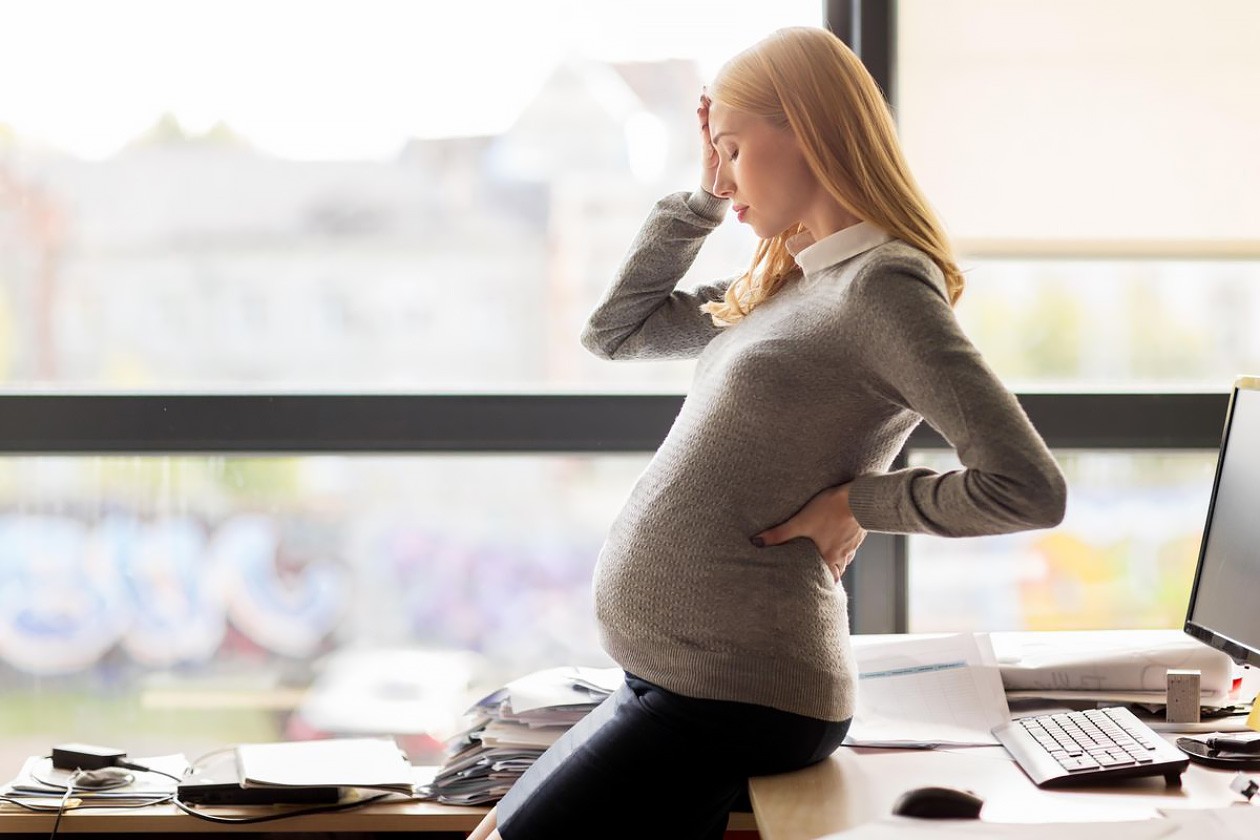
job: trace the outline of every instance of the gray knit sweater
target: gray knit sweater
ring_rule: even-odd
[[[922,252],[896,239],[796,279],[734,326],[719,329],[698,306],[721,298],[731,279],[687,291],[676,288],[709,232],[721,221],[727,203],[700,191],[659,200],[581,336],[584,346],[600,357],[615,359],[697,358],[693,381],[676,420],[609,530],[595,570],[594,599],[602,646],[628,672],[684,695],[755,703],[827,720],[844,720],[854,713],[856,681],[848,631],[847,598],[809,538],[758,549],[749,537],[788,519],[822,489],[851,482],[850,505],[859,523],[868,531],[968,536],[1050,527],[1062,519],[1066,494],[1063,476],[1039,434],[960,328],[946,297],[941,271]],[[920,468],[887,471],[913,428],[924,418],[954,446],[964,469],[943,473]]]

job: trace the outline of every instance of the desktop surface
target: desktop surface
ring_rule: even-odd
[[[378,835],[432,834],[463,838],[477,826],[488,811],[489,806],[455,806],[426,801],[397,799],[342,811],[307,815],[256,823],[214,823],[185,814],[174,805],[166,804],[132,808],[86,808],[64,814],[57,833],[80,837],[91,836],[199,835],[242,834],[264,837],[292,834],[330,838],[340,835],[350,835],[360,840]],[[0,804],[0,835],[28,835],[47,839],[54,823],[55,813],[34,813],[10,804]],[[279,807],[217,806],[205,809],[207,813],[227,817],[245,818],[278,813]],[[753,813],[738,812],[731,815],[727,829],[735,833],[746,832],[753,838],[758,827]]]
[[[1112,822],[1158,818],[1160,809],[1232,807],[1244,801],[1228,787],[1234,773],[1192,764],[1182,773],[1180,786],[1168,786],[1162,777],[1131,778],[1105,785],[1049,790],[1035,786],[1001,747],[976,747],[945,750],[912,750],[888,748],[842,747],[827,760],[793,773],[755,778],[750,783],[750,796],[762,840],[813,840],[889,816],[901,795],[915,788],[941,785],[972,791],[984,800],[981,821],[999,823]]]

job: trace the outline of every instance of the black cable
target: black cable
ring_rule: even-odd
[[[86,806],[82,800],[73,807],[68,807],[74,792],[96,792],[112,790],[127,786],[135,781],[134,775],[128,773],[113,779],[93,780],[93,784],[84,784],[83,781],[99,771],[86,771],[78,767],[70,775],[64,785],[55,781],[50,781],[33,772],[30,773],[32,780],[47,787],[63,791],[57,806],[55,819],[48,840],[55,840],[63,816],[67,811]],[[105,802],[101,803],[112,807],[147,807],[173,799],[175,794],[156,794],[147,801],[127,805]],[[179,778],[160,770],[125,762],[119,762],[116,766],[120,769],[156,773],[172,778],[179,782]],[[32,811],[47,811],[52,809],[45,807],[34,807],[27,803],[21,802],[12,797],[2,797],[3,801],[12,802]],[[44,756],[45,760],[52,756]]]
[[[105,800],[99,801],[99,804],[81,804],[73,808],[67,809],[71,811],[94,807],[100,807],[112,809],[130,809],[145,808],[158,804],[162,804],[170,800],[174,796],[171,794],[154,795],[153,799],[140,802],[121,803]],[[4,795],[0,795],[0,802],[9,803],[35,813],[48,813],[55,810],[56,806],[36,804],[22,798]]]
[[[334,812],[365,806],[390,797],[395,792],[385,792],[362,799],[334,803],[251,817],[226,817],[202,812],[180,800],[177,793],[155,797],[153,801],[131,805],[109,807],[142,807],[169,802],[185,813],[196,818],[217,823],[258,823],[312,814]],[[75,770],[65,786],[49,840],[54,840],[63,813],[67,810],[66,805],[76,787],[83,787],[75,784],[84,771]],[[159,774],[180,782],[182,777],[160,770],[131,762],[121,761],[114,765],[122,769]],[[127,785],[134,781],[134,777],[113,784],[91,787],[84,790],[106,790]],[[0,801],[11,801],[33,811],[50,809],[34,807],[7,797],[0,797]],[[226,750],[219,749],[199,757],[190,766],[195,766],[211,756]],[[51,787],[63,787],[57,783],[38,778],[32,774],[33,779]]]
[[[257,823],[305,815],[346,810],[371,804],[389,797],[392,793],[382,793],[365,799],[342,802],[253,817],[227,817],[204,813],[183,802],[176,796],[171,798],[170,802],[185,813],[197,818],[218,823]]]
[[[134,771],[152,773],[164,776],[178,782],[183,781],[183,777],[172,774],[162,770],[124,761],[119,761],[115,766]]]
[[[53,806],[43,805],[36,805],[19,798],[8,796],[0,795],[0,802],[4,802],[13,804],[32,812],[43,813],[53,810]]]

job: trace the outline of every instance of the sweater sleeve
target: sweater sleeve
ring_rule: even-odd
[[[733,277],[690,290],[674,289],[691,265],[706,237],[721,221],[728,202],[698,189],[695,193],[674,193],[658,201],[633,243],[618,272],[588,320],[581,334],[581,344],[594,354],[605,359],[679,359],[696,357],[720,330],[699,308],[703,303],[721,300]]]
[[[964,469],[941,473],[919,467],[857,477],[851,486],[849,502],[857,521],[868,530],[898,533],[927,533],[953,537],[995,534],[1052,527],[1063,519],[1067,486],[1059,466],[1013,394],[1000,381],[961,328],[943,290],[941,278],[915,261],[905,260],[870,271],[855,281],[855,291],[861,288],[865,317],[862,339],[874,378],[872,384],[886,398],[920,415],[953,446]]]

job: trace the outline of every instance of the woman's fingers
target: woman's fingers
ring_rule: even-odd
[[[707,94],[707,89],[702,89],[699,106],[697,112],[701,138],[701,164],[702,168],[701,185],[707,191],[712,192],[718,163],[718,153],[712,143],[709,125],[709,108],[711,101]]]

